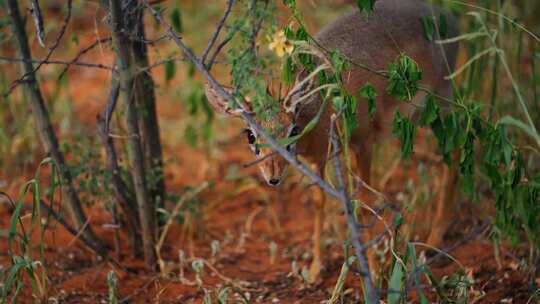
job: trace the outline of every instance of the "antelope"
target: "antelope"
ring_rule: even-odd
[[[452,99],[452,83],[444,77],[453,69],[457,55],[457,44],[442,44],[426,39],[420,18],[426,17],[446,15],[448,37],[457,36],[457,24],[454,18],[439,7],[420,0],[380,0],[376,2],[373,14],[368,16],[356,9],[338,18],[320,30],[314,37],[318,44],[328,50],[338,50],[353,62],[366,64],[376,71],[385,70],[402,52],[417,62],[423,73],[421,84],[439,96]],[[376,100],[377,108],[374,118],[370,119],[366,102],[358,96],[357,118],[359,125],[351,137],[350,148],[356,160],[356,170],[364,181],[369,185],[373,146],[389,137],[393,117],[396,110],[409,115],[414,114],[414,108],[404,102],[397,101],[386,92],[388,82],[385,78],[357,66],[351,66],[343,78],[347,91],[356,96],[360,88],[368,82],[376,88],[378,95]],[[299,134],[318,112],[323,100],[320,94],[314,94],[295,105],[295,111],[281,111],[273,116],[273,119],[258,121],[265,129],[272,131],[272,135],[279,139],[290,137]],[[287,147],[290,151],[316,165],[320,176],[324,179],[324,169],[327,161],[328,141],[332,108],[326,107],[316,127],[297,141],[295,147]],[[258,133],[248,127],[246,134],[248,143],[256,158],[261,160],[258,165],[265,181],[272,187],[279,186],[289,164],[269,147],[261,146]],[[433,225],[427,242],[434,246],[440,246],[445,233],[449,227],[457,177],[455,170],[445,173],[446,184],[438,200]],[[321,245],[321,233],[323,225],[325,200],[323,195],[322,199],[316,202],[313,239],[313,258],[310,268],[311,279],[316,280],[319,276],[322,266]],[[228,108],[227,102],[207,83],[204,88],[208,101],[215,110],[226,115],[239,117],[238,112]],[[292,94],[292,104],[304,96],[302,92],[309,92],[311,87]],[[421,104],[424,100],[426,94],[418,93],[412,103]],[[370,267],[376,267],[373,255],[368,253]],[[317,87],[316,81],[310,86]]]

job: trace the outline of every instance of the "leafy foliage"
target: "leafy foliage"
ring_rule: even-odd
[[[400,140],[402,149],[402,156],[405,160],[409,156],[411,152],[413,152],[414,137],[415,133],[415,126],[409,118],[403,117],[399,111],[396,111],[394,118],[392,127],[393,133]]]
[[[418,91],[418,83],[422,78],[422,74],[416,62],[411,58],[404,54],[401,54],[394,62],[389,65],[388,70],[388,76],[389,84],[387,88],[388,93],[400,100],[406,101],[411,101]]]
[[[370,116],[371,120],[373,117],[376,111],[376,98],[378,94],[377,94],[376,90],[373,85],[368,82],[359,90],[359,95],[364,98],[365,98],[368,104],[368,112]]]

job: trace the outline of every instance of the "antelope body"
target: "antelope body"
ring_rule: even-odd
[[[384,70],[402,53],[414,59],[422,71],[422,86],[446,98],[452,98],[451,83],[444,78],[453,69],[457,53],[457,45],[449,44],[442,46],[425,38],[421,18],[434,16],[437,21],[442,13],[445,17],[447,25],[447,38],[457,35],[457,24],[453,17],[437,7],[421,0],[377,0],[373,14],[368,17],[356,9],[349,13],[340,17],[322,29],[315,37],[318,43],[327,50],[338,50],[354,63],[364,64],[375,70]],[[388,137],[395,111],[400,110],[402,114],[413,114],[413,107],[404,102],[396,100],[385,91],[389,83],[384,77],[352,64],[349,70],[342,75],[347,91],[356,96],[360,88],[368,82],[376,88],[378,95],[376,99],[377,110],[373,119],[369,116],[367,103],[358,95],[357,119],[360,126],[353,133],[350,144],[360,175],[365,182],[369,183],[373,145]],[[282,138],[296,134],[304,128],[318,112],[323,101],[320,94],[315,94],[298,104],[295,113],[279,112],[272,121],[260,121],[263,126],[272,130],[277,138]],[[327,158],[330,118],[333,113],[332,107],[327,106],[314,130],[301,137],[296,144],[296,153],[317,165],[322,177]],[[451,174],[447,190],[452,192],[442,196],[435,217],[436,226],[432,230],[428,242],[435,246],[439,245],[448,226],[447,218],[451,209],[449,205],[454,196],[452,190],[457,175]],[[272,155],[264,159],[259,165],[264,178],[271,186],[279,185],[288,163],[278,155]],[[323,220],[323,201],[317,204],[314,239],[314,255],[311,270],[312,278],[317,278],[321,268],[320,237]],[[259,136],[252,130],[248,130],[248,140],[257,158],[262,158],[273,152],[269,148],[255,148]],[[225,110],[226,103],[207,84],[206,91],[209,102],[221,112],[232,113]],[[421,103],[426,95],[418,94],[415,98],[414,103]],[[300,93],[292,96],[292,102],[301,97]]]

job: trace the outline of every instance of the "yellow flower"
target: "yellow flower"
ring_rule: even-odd
[[[291,54],[294,48],[294,47],[287,39],[285,35],[284,31],[279,31],[274,34],[272,42],[269,45],[269,49],[277,54],[278,57],[283,57],[287,52],[287,54]]]

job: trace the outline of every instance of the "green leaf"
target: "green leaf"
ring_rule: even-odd
[[[412,264],[412,268],[411,272],[413,275],[414,280],[416,285],[416,287],[420,287],[421,283],[419,278],[419,274],[424,273],[426,269],[429,269],[426,267],[419,267],[416,257],[416,251],[414,245],[410,243],[407,243],[407,255],[409,259],[410,257]],[[417,289],[421,304],[426,304],[429,302],[428,301],[421,287]]]
[[[190,124],[186,127],[184,135],[186,142],[193,147],[196,147],[197,143],[198,135],[196,130],[194,126]]]
[[[331,57],[332,65],[335,70],[337,74],[339,74],[345,70],[348,66],[347,60],[345,58],[339,51],[332,51],[331,53]]]
[[[174,29],[177,33],[181,33],[182,31],[182,22],[181,13],[180,11],[177,7],[173,9],[170,16],[171,19],[171,23]]]
[[[424,34],[424,36],[427,40],[432,41],[434,40],[435,26],[431,16],[422,16],[420,19],[422,26]]]
[[[406,55],[402,54],[393,62],[388,66],[388,74],[389,84],[386,91],[392,96],[396,97],[397,99],[405,101],[406,100],[411,101],[418,91],[418,83],[422,78],[422,73],[414,60]]]
[[[463,188],[466,193],[472,194],[474,190],[474,168],[475,168],[473,151],[474,145],[474,136],[472,132],[468,132],[466,138],[465,144],[463,145],[461,153],[460,170],[463,176],[462,181]]]
[[[444,39],[448,37],[448,25],[446,17],[444,14],[440,14],[439,19],[439,35],[441,39]]]
[[[393,134],[400,140],[402,148],[402,158],[406,160],[412,151],[413,153],[413,147],[415,130],[415,126],[408,117],[402,117],[400,112],[396,111],[393,122]]]
[[[376,0],[356,0],[356,3],[358,7],[361,12],[365,12],[369,15],[371,15],[373,13]]]
[[[359,95],[367,100],[368,106],[368,112],[370,116],[370,119],[373,119],[374,115],[376,111],[376,104],[375,100],[378,95],[375,88],[374,87],[371,83],[367,82],[359,91]]]
[[[344,136],[346,141],[350,140],[353,132],[359,125],[357,119],[357,99],[353,96],[348,94],[343,97],[340,96],[333,99],[337,100],[341,100],[342,104],[341,104],[343,112],[344,120]]]
[[[438,38],[443,39],[448,36],[448,27],[446,17],[444,14],[440,14],[438,22],[438,27],[436,26],[434,21],[434,17],[430,16],[422,16],[420,19],[421,24],[423,29],[424,35],[427,40],[432,41]],[[435,34],[438,28],[439,34],[439,38]]]
[[[401,296],[402,283],[403,269],[402,264],[395,260],[394,266],[390,280],[388,286],[389,290],[387,300],[389,304],[399,304],[399,300]]]
[[[294,75],[296,68],[293,61],[291,56],[287,56],[287,57],[282,68],[282,73],[281,78],[284,83],[285,84],[289,86],[291,85],[294,80]]]
[[[419,124],[423,126],[432,125],[439,116],[439,108],[437,104],[434,96],[430,94],[426,99],[424,111],[422,112],[419,120]]]
[[[203,89],[199,86],[194,86],[191,91],[189,96],[186,99],[188,113],[192,116],[194,116],[197,112],[199,104],[203,103],[204,96]]]
[[[174,61],[170,60],[165,62],[165,79],[166,83],[167,83],[174,78],[176,71],[176,66]]]
[[[283,3],[288,7],[293,10],[294,9],[296,9],[296,0],[283,0]]]

